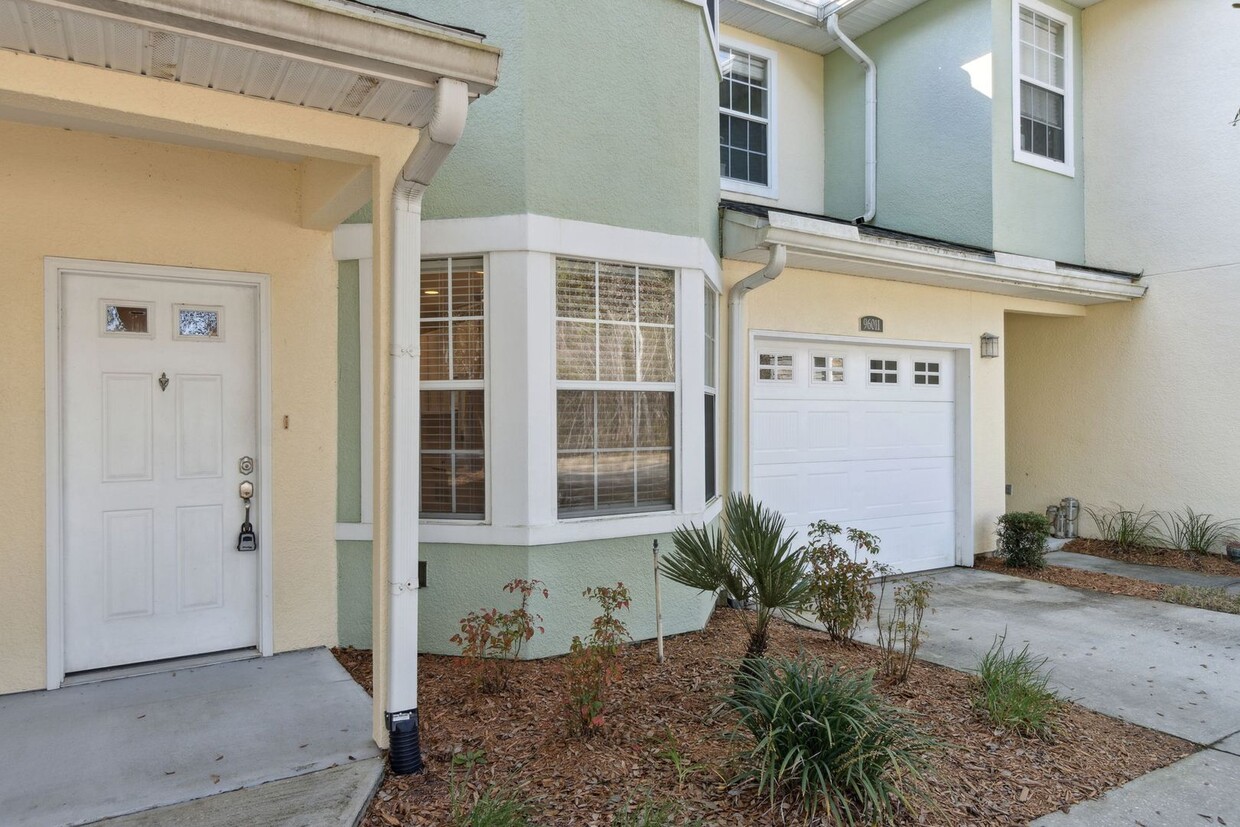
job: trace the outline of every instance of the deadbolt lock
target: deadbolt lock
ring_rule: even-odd
[[[248,475],[253,473],[255,466],[253,458],[249,456],[243,456],[239,461],[239,472],[244,475]]]

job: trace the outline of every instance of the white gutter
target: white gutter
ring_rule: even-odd
[[[746,396],[742,393],[749,361],[746,355],[746,337],[742,329],[742,321],[744,298],[747,293],[778,278],[783,271],[786,263],[786,248],[782,243],[769,247],[770,256],[766,266],[733,285],[729,292],[729,367],[730,373],[728,398],[729,478],[729,490],[734,493],[745,493],[747,464],[743,459],[746,449],[742,424],[742,403]]]
[[[388,571],[389,599],[386,628],[385,718],[391,741],[390,760],[394,774],[414,774],[422,769],[418,731],[417,701],[418,601],[419,404],[419,298],[421,249],[420,222],[424,191],[462,135],[469,101],[468,85],[460,80],[441,78],[437,81],[434,114],[400,173],[393,191],[391,405],[391,469],[389,506]]]
[[[874,220],[876,212],[877,168],[877,71],[875,62],[839,29],[838,12],[832,11],[825,19],[827,31],[836,39],[848,54],[865,68],[865,199],[864,214],[856,219],[857,223],[869,223]]]

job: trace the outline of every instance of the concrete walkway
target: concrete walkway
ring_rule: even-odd
[[[997,636],[1007,630],[1007,645],[1028,646],[1032,652],[1048,657],[1052,684],[1063,696],[1093,710],[1212,747],[1207,751],[1134,781],[1094,803],[1075,807],[1070,815],[1056,813],[1036,823],[1048,825],[1179,825],[1217,823],[1240,824],[1240,740],[1240,617],[1147,600],[1079,590],[984,571],[958,568],[932,574],[936,586],[924,627],[929,634],[920,652],[927,660],[970,671]],[[874,639],[871,626],[862,635]]]
[[[1177,586],[1188,586],[1208,588],[1220,588],[1232,594],[1240,594],[1240,576],[1234,577],[1215,575],[1172,568],[1130,563],[1106,558],[1066,551],[1052,551],[1045,556],[1047,564],[1123,576],[1148,582]]]
[[[6,825],[78,825],[151,809],[154,820],[123,823],[196,824],[284,823],[270,818],[212,818],[227,793],[311,774],[316,786],[336,791],[326,799],[296,794],[284,797],[284,809],[297,825],[352,824],[383,773],[379,752],[371,738],[371,700],[324,648],[234,662],[0,697],[0,741],[5,769],[0,774],[0,820]],[[323,771],[365,761],[365,767],[354,774],[319,775]],[[258,806],[262,796],[251,793],[230,799],[249,803],[242,812]],[[332,818],[330,800],[353,811]],[[166,811],[154,810],[195,801],[194,805]],[[267,798],[293,785],[264,791]],[[295,809],[300,800],[312,810]]]

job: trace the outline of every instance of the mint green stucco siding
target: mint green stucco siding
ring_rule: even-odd
[[[457,0],[386,0],[381,5],[486,33],[488,42],[503,48],[499,89],[471,105],[465,133],[426,194],[424,219],[437,219],[531,213],[567,219],[703,238],[716,247],[718,178],[716,62],[700,8],[679,0],[604,3],[533,0],[518,2],[461,2]],[[704,67],[716,74],[703,84]]]
[[[1083,99],[1081,64],[1081,11],[1059,0],[1043,1],[1073,18],[1073,41],[1071,48],[1075,57],[1073,117],[1074,121],[1075,175],[1070,177],[1013,161],[1012,0],[995,0],[993,6],[994,50],[993,163],[994,195],[993,208],[994,248],[1008,252],[1078,264],[1085,264],[1084,178],[1085,174]]]
[[[991,52],[992,17],[989,0],[931,0],[857,39],[857,44],[878,66],[878,173],[876,225],[965,244],[988,247],[992,236],[991,187],[991,100],[972,87],[969,73],[963,67]],[[839,48],[825,59],[825,212],[848,220],[862,214],[864,199],[864,69]]]

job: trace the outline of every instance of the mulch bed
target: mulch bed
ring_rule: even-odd
[[[1225,556],[1211,553],[1203,554],[1174,549],[1156,548],[1125,550],[1112,543],[1096,539],[1077,538],[1064,545],[1064,550],[1133,563],[1180,569],[1196,572],[1234,577],[1240,577],[1240,563],[1233,562]]]
[[[1116,575],[1067,567],[1048,565],[1041,569],[1015,568],[1007,566],[1002,560],[991,556],[977,556],[973,567],[980,569],[1070,587],[1155,600],[1160,600],[1166,585]]]
[[[366,827],[451,824],[451,778],[461,794],[472,795],[489,788],[518,793],[533,801],[535,825],[610,825],[613,814],[648,797],[680,805],[679,823],[765,827],[808,824],[789,807],[758,795],[752,785],[731,785],[739,743],[728,737],[733,721],[717,704],[744,649],[745,633],[738,611],[719,609],[704,631],[666,639],[667,663],[656,664],[652,642],[624,648],[624,671],[606,733],[587,741],[568,736],[556,660],[519,663],[507,695],[487,696],[475,693],[461,658],[420,656],[420,708],[426,773],[415,777],[386,777],[363,822]],[[918,661],[907,684],[882,690],[893,703],[915,715],[923,729],[945,746],[933,757],[930,807],[919,816],[908,813],[901,823],[936,825],[1015,825],[1101,793],[1194,752],[1189,743],[1066,704],[1054,744],[995,731],[971,706],[971,677],[961,672]],[[873,647],[832,643],[824,634],[777,621],[771,633],[770,654],[805,654],[848,668],[873,668],[878,658]],[[370,688],[369,653],[340,650],[336,655],[363,686]],[[453,755],[485,757],[471,769],[453,765]],[[680,775],[668,751],[675,749],[686,768]]]

